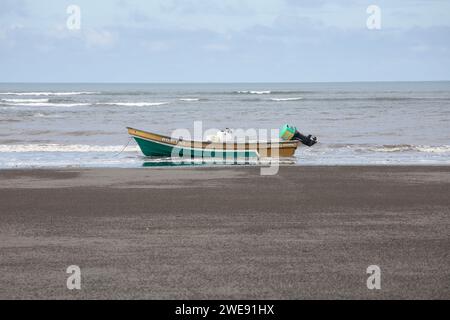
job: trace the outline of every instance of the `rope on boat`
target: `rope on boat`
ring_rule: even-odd
[[[129,139],[121,151],[114,155],[113,156],[113,157],[117,157],[118,156],[122,153],[123,153],[130,143],[132,141],[133,137],[130,137]]]

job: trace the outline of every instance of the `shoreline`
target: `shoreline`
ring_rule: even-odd
[[[180,169],[184,170],[197,169],[204,170],[229,169],[229,170],[245,168],[255,168],[259,169],[269,166],[261,164],[214,164],[204,163],[200,164],[194,163],[195,164],[167,165],[159,165],[150,162],[149,166],[147,162],[139,166],[86,166],[78,165],[56,166],[36,166],[14,167],[0,167],[0,171],[55,171],[67,171],[78,170],[82,171],[89,170],[145,170],[160,169],[165,170]],[[374,163],[366,164],[353,163],[345,164],[322,164],[300,163],[287,164],[282,163],[278,165],[281,168],[287,168],[291,167],[298,168],[343,168],[356,167],[354,168],[364,167],[368,168],[393,167],[401,168],[406,167],[444,167],[450,167],[450,163],[400,163],[378,164]]]
[[[448,262],[450,215],[450,166],[429,165],[407,166],[327,166],[282,166],[277,176],[259,176],[259,167],[100,168],[31,169],[0,169],[0,253],[0,298],[5,299],[450,299]],[[66,267],[74,264],[80,266],[82,274],[82,290],[66,290]],[[367,290],[368,265],[379,265],[382,273],[381,290]]]

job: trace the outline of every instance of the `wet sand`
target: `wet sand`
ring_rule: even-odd
[[[0,299],[216,299],[389,299],[450,299],[450,167],[283,167],[277,176],[260,176],[258,167],[222,168],[6,170],[0,170]],[[66,268],[70,265],[79,265],[82,273],[81,291],[66,289]],[[381,290],[367,290],[368,265],[378,265],[381,269]]]

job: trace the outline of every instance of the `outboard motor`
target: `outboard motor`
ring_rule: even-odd
[[[302,142],[305,145],[310,147],[317,143],[317,138],[314,136],[310,135],[306,136],[302,134],[294,127],[290,126],[286,124],[287,125],[284,125],[280,132],[280,138],[284,140],[298,140]]]

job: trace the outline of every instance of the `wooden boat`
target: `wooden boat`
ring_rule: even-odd
[[[133,128],[127,127],[129,133],[135,140],[145,156],[160,157],[182,157],[205,158],[240,158],[283,157],[292,157],[299,145],[300,141],[295,140],[287,141],[267,141],[242,143],[232,142],[219,142],[201,141],[177,139],[170,137]]]

